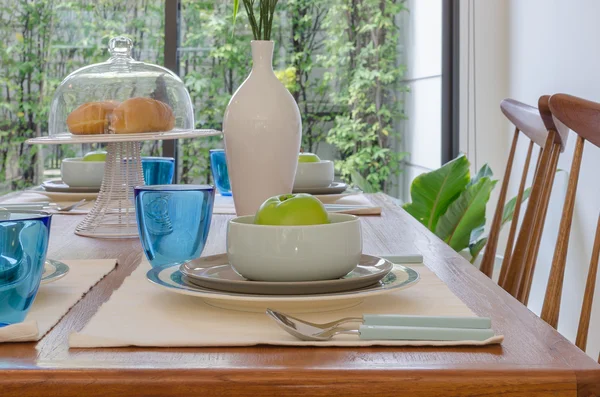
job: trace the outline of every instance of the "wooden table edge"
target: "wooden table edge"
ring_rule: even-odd
[[[484,390],[494,390],[495,396],[515,396],[519,395],[536,396],[599,396],[600,373],[591,370],[579,376],[573,370],[525,368],[469,369],[469,378],[464,378],[466,368],[449,369],[424,367],[395,369],[374,368],[369,370],[308,369],[291,372],[287,368],[243,369],[95,369],[91,373],[89,369],[25,369],[0,371],[0,391],[3,396],[53,395],[90,397],[107,395],[182,396],[207,391],[204,395],[219,395],[254,396],[258,395],[297,396],[301,390],[305,394],[308,390],[304,382],[307,378],[311,378],[310,395],[336,395],[364,397],[365,393],[380,396],[397,396],[399,392],[412,396],[454,396],[479,395]]]

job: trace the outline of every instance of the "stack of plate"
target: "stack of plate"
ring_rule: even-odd
[[[229,263],[226,254],[197,258],[178,267],[152,268],[147,274],[148,280],[160,287],[172,292],[199,297],[210,305],[229,309],[258,312],[271,308],[293,312],[308,312],[334,310],[351,307],[360,303],[367,297],[389,293],[412,286],[419,280],[419,274],[413,269],[400,265],[396,265],[383,258],[363,254],[360,264],[351,272],[340,279],[302,282],[268,282],[247,280],[238,274]]]
[[[306,193],[316,195],[341,194],[346,191],[348,187],[348,185],[344,183],[338,182],[333,182],[328,186],[324,187],[302,188],[294,188],[292,193]]]
[[[77,201],[82,199],[91,200],[95,200],[99,193],[100,187],[70,187],[61,180],[51,180],[42,183],[42,184],[31,191],[42,194],[56,201]]]

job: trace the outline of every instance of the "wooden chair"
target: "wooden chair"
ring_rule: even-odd
[[[517,196],[514,214],[510,229],[499,279],[499,284],[512,295],[526,301],[531,285],[532,277],[553,182],[559,154],[564,148],[568,130],[562,126],[560,135],[556,130],[547,104],[549,96],[540,97],[540,111],[536,108],[508,98],[501,102],[501,111],[516,126],[498,202],[481,267],[482,272],[491,277],[497,248],[508,187],[513,165],[515,152],[520,133],[526,135],[530,141]],[[527,208],[518,238],[515,240],[522,199],[524,193],[534,145],[540,148]]]
[[[549,99],[549,106],[553,116],[576,133],[577,137],[559,231],[546,293],[541,314],[541,318],[556,328],[558,323],[561,298],[575,199],[584,146],[586,141],[600,148],[600,104],[565,94],[556,94]],[[592,304],[595,287],[600,250],[600,217],[599,217],[593,245],[592,254],[586,284],[576,341],[576,345],[584,351],[586,347]]]

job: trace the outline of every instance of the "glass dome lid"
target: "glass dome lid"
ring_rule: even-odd
[[[91,65],[78,69],[66,77],[56,90],[51,104],[49,120],[49,137],[79,135],[158,133],[172,131],[192,130],[194,126],[194,114],[190,96],[181,79],[174,73],[163,67],[134,60],[131,56],[133,44],[129,38],[119,36],[111,39],[109,43],[110,58],[105,62]]]

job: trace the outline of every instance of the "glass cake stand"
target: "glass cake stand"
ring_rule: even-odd
[[[103,238],[134,238],[138,237],[134,200],[134,187],[145,184],[142,171],[141,158],[141,141],[178,139],[213,136],[221,134],[218,130],[180,130],[176,129],[168,132],[160,132],[133,134],[113,134],[79,135],[64,134],[34,138],[26,142],[30,144],[68,144],[91,143],[107,143],[107,153],[104,177],[98,197],[91,211],[80,224],[76,227],[75,234],[88,237]]]

